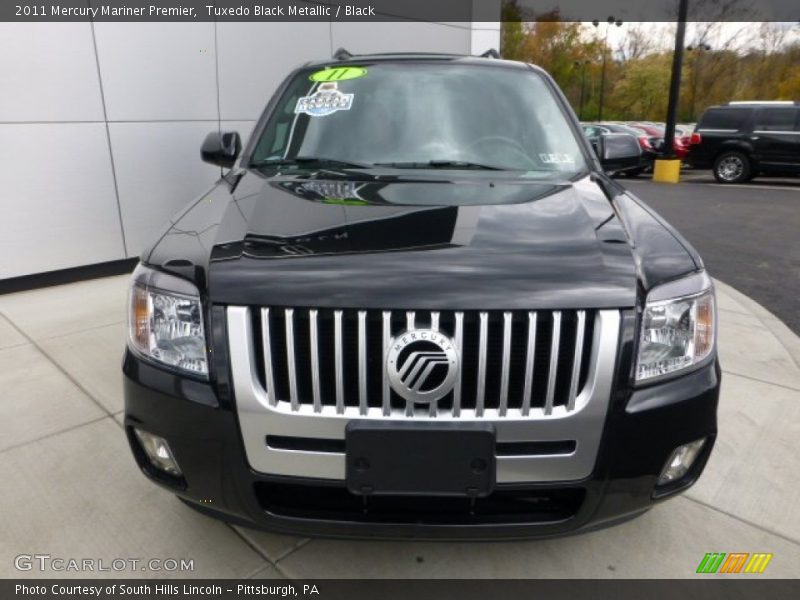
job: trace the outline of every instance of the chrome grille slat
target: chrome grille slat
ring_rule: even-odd
[[[389,345],[392,339],[391,328],[391,311],[382,311],[382,342],[383,348],[381,365],[385,365],[387,360]],[[385,368],[382,368],[382,415],[389,416],[391,412],[391,406],[390,402],[391,394],[388,376]]]
[[[265,361],[265,379],[267,396],[270,404],[274,405],[277,404],[277,397],[274,379],[273,362],[271,348],[270,309],[265,307],[261,312],[262,328],[262,350]]]
[[[285,309],[285,325],[287,368],[288,372],[290,401],[292,405],[293,410],[299,409],[299,403],[297,391],[297,370],[295,364],[294,331],[294,309]]]
[[[254,312],[261,331],[262,369],[257,373],[269,404],[292,413],[355,418],[378,418],[535,419],[564,416],[582,409],[588,400],[587,385],[592,363],[593,337],[600,311],[592,310],[489,311],[389,310],[264,307]],[[393,340],[399,340],[408,327],[431,330],[450,338],[460,365],[451,391],[434,402],[410,403],[392,389],[385,367]]]
[[[582,351],[584,340],[585,325],[586,315],[585,311],[581,310],[577,312],[577,326],[573,356],[573,366],[571,374],[567,408],[570,411],[574,410],[575,406],[582,363]]]
[[[415,328],[415,311],[406,311],[406,329],[411,330]],[[414,405],[408,401],[405,405],[405,413],[406,417],[414,417]]]
[[[548,415],[552,413],[554,404],[554,398],[558,360],[558,354],[560,342],[561,320],[561,311],[553,311],[553,327],[551,339],[551,347],[545,406],[545,414]]]
[[[499,404],[499,412],[500,416],[505,416],[507,412],[509,387],[510,367],[512,316],[512,312],[504,312],[503,317],[503,344],[501,374],[501,382]]]
[[[336,410],[340,414],[344,412],[344,388],[343,357],[343,347],[342,322],[343,310],[336,310],[334,313],[334,334],[335,378]]]
[[[459,357],[461,359],[463,352],[463,312],[455,312],[455,338],[456,350]],[[453,417],[460,417],[461,405],[462,383],[462,368],[458,373],[453,392]]]
[[[478,368],[478,374],[476,396],[476,415],[480,417],[484,414],[485,402],[486,368],[486,358],[488,338],[488,312],[481,312],[479,316],[480,322]]]
[[[318,311],[312,308],[309,312],[310,346],[311,356],[310,360],[311,364],[311,375],[312,391],[314,411],[318,413],[322,411],[322,405],[320,389],[319,349],[318,318]]]
[[[362,415],[367,415],[367,384],[366,325],[366,311],[362,310],[358,312],[358,366],[359,408]]]
[[[431,324],[430,328],[434,331],[439,331],[439,321],[440,315],[438,311],[431,311]],[[433,402],[429,404],[429,416],[435,417],[437,413],[438,403]]]
[[[527,343],[523,395],[522,412],[523,416],[528,416],[531,408],[534,371],[537,321],[537,313],[533,311],[528,313],[528,324]]]

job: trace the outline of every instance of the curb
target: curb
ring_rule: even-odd
[[[720,280],[714,279],[717,291],[727,295],[744,309],[749,314],[757,318],[764,326],[780,343],[786,350],[792,359],[796,367],[800,370],[800,337],[796,334],[776,316],[764,307],[746,295]],[[721,308],[719,310],[734,310]]]

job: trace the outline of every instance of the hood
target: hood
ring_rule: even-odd
[[[370,308],[461,309],[593,308],[634,306],[636,297],[636,263],[624,229],[603,190],[589,176],[576,182],[546,182],[525,180],[491,181],[487,179],[399,181],[298,178],[265,178],[260,173],[247,172],[231,196],[227,184],[221,183],[187,210],[170,228],[147,256],[147,262],[195,280],[213,302],[229,304]]]

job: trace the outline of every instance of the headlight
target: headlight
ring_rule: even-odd
[[[139,265],[133,275],[129,311],[129,342],[133,350],[145,357],[185,372],[205,377],[208,373],[208,367],[202,307],[197,289],[190,282]]]
[[[715,345],[716,325],[714,292],[712,282],[704,271],[654,288],[648,295],[642,318],[636,374],[636,380],[640,382],[672,374],[693,367],[711,355]]]

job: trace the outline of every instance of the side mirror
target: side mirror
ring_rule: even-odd
[[[201,157],[203,161],[225,168],[231,168],[234,164],[241,150],[242,145],[240,137],[237,132],[220,132],[216,131],[208,134],[205,139],[201,147]]]
[[[642,150],[636,137],[626,133],[607,133],[595,138],[597,142],[592,144],[600,160],[601,165],[607,173],[614,173],[634,169],[640,165]]]

